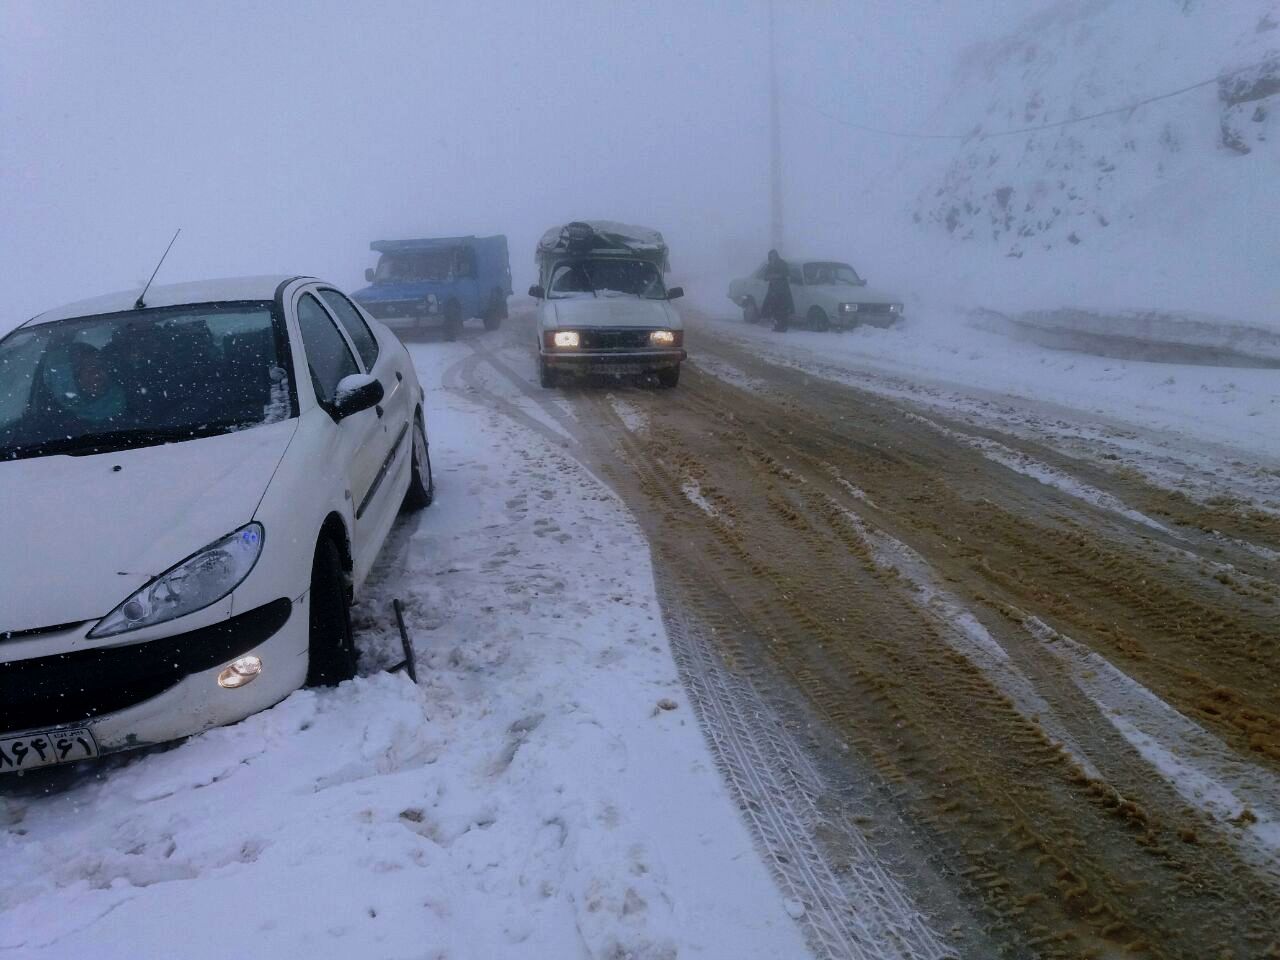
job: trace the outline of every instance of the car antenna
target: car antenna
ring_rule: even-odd
[[[134,304],[134,309],[143,309],[145,306],[144,299],[145,295],[181,231],[179,227],[162,255],[153,272]]]

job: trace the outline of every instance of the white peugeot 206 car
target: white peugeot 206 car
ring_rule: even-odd
[[[38,316],[0,340],[0,728],[0,773],[65,762],[178,738],[241,719],[279,701],[304,684],[333,684],[354,675],[357,660],[348,613],[400,509],[429,505],[433,495],[422,390],[403,344],[331,285],[306,277],[261,277],[176,285],[85,301]]]

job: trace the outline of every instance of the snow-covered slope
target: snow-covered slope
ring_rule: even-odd
[[[1280,188],[1280,13],[1274,0],[1062,0],[1023,21],[1002,37],[970,48],[958,58],[953,90],[932,121],[931,130],[968,135],[954,147],[916,149],[902,190],[917,192],[905,206],[919,229],[913,240],[932,258],[934,290],[956,301],[1008,308],[1152,309],[1197,311],[1237,321],[1280,325]],[[1203,86],[1137,108],[1078,123],[1005,136],[995,134],[1080,118],[1207,81]]]

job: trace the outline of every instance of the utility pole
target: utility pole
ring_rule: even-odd
[[[782,154],[776,40],[776,21],[775,0],[768,0],[769,75],[770,81],[770,130],[771,140],[770,149],[771,217],[770,230],[771,246],[779,251],[783,247],[784,231],[782,185]]]

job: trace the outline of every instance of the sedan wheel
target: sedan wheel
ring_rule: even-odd
[[[753,325],[758,324],[760,320],[759,308],[753,299],[748,298],[742,306],[743,319],[746,324]]]
[[[824,310],[820,307],[815,306],[811,308],[808,314],[808,319],[809,325],[813,330],[823,332],[830,329],[830,325],[828,317]]]
[[[421,414],[416,414],[412,433],[412,454],[410,483],[403,502],[404,510],[413,511],[422,509],[430,505],[434,498],[434,484],[428,445],[422,420]]]
[[[357,655],[351,626],[346,579],[338,548],[326,535],[319,543],[315,552],[309,597],[309,662],[306,682],[308,686],[333,686],[356,675]]]

